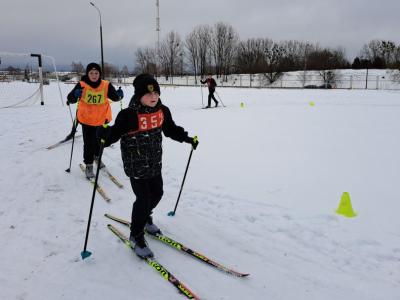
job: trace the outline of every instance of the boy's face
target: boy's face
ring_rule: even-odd
[[[100,74],[98,70],[94,69],[93,69],[89,71],[88,76],[90,81],[93,82],[97,82],[100,76]]]
[[[140,102],[145,106],[154,107],[157,105],[159,98],[159,94],[156,92],[149,92],[141,97]]]

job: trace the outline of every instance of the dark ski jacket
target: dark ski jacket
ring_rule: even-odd
[[[120,143],[124,170],[127,176],[137,179],[146,179],[154,177],[161,174],[162,164],[162,134],[179,142],[191,142],[187,132],[181,127],[176,125],[172,118],[171,113],[168,107],[162,104],[160,99],[154,108],[142,105],[137,99],[133,105],[119,112],[116,118],[114,125],[109,128],[109,135],[105,143],[105,147],[121,139]]]
[[[200,81],[202,84],[206,84],[207,82],[207,84],[209,91],[215,91],[215,89],[217,85],[216,81],[212,78],[208,78],[203,81],[204,80],[200,80]]]

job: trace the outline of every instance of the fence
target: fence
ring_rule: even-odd
[[[395,71],[389,70],[369,70],[368,76],[366,70],[334,70],[335,79],[330,81],[328,86],[324,81],[319,71],[301,71],[284,73],[279,79],[271,84],[264,74],[244,74],[223,76],[218,78],[214,77],[219,87],[257,88],[324,88],[328,87],[340,89],[367,89],[390,90],[400,90],[400,77]],[[163,85],[186,86],[192,86],[200,84],[199,77],[189,76],[160,76],[157,81]],[[133,78],[128,78],[123,81],[131,83]]]

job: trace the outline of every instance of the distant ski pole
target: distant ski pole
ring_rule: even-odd
[[[202,103],[202,107],[204,107],[203,94],[202,86],[201,81],[199,86],[201,91]]]
[[[96,191],[98,180],[101,162],[101,160],[104,148],[105,140],[101,138],[101,143],[99,151],[99,156],[96,173],[95,179],[92,196],[89,214],[86,233],[84,248],[81,254],[82,259],[84,259],[88,257],[92,254],[91,252],[87,250],[87,245],[90,228],[91,221],[94,202]],[[109,124],[104,124],[103,127],[107,128]]]
[[[169,212],[168,215],[169,216],[174,216],[176,212],[177,208],[180,198],[182,192],[186,177],[187,173],[190,163],[193,151],[194,150],[193,145],[189,156],[189,157],[188,161],[184,175],[183,179],[179,193],[175,206],[174,210]],[[197,142],[197,136],[196,136],[194,138]]]
[[[217,92],[215,90],[215,92],[221,103],[223,107],[226,107],[223,102],[221,98]]]
[[[119,98],[120,102],[119,100],[120,104],[120,111],[123,109],[122,98]],[[121,86],[119,86],[119,89],[121,89]]]

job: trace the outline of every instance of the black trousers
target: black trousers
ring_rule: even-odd
[[[213,89],[212,91],[210,88],[208,98],[208,106],[211,106],[211,99],[213,99],[216,105],[218,102],[214,95],[215,90]]]
[[[153,210],[157,205],[161,199],[163,195],[163,180],[161,174],[155,177],[147,179],[136,179],[132,177],[130,179],[132,188],[136,198],[135,202],[133,204],[131,222],[131,236],[136,237],[144,233],[144,228],[146,223],[149,219],[151,215]]]
[[[84,163],[87,164],[93,164],[94,158],[94,156],[98,156],[99,154],[100,147],[96,137],[96,132],[98,127],[89,125],[81,124],[82,126],[83,140],[84,141],[83,152]]]

